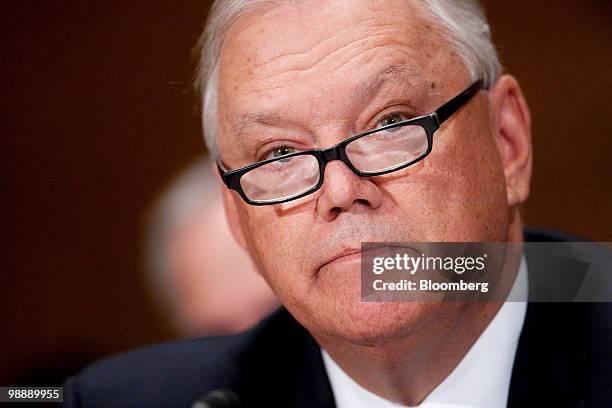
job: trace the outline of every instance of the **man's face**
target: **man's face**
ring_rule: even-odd
[[[360,255],[336,257],[359,250],[361,242],[505,241],[508,236],[509,214],[502,162],[491,132],[488,94],[482,91],[435,133],[432,154],[412,167],[386,175],[360,179],[339,160],[327,164],[323,188],[311,195],[291,203],[259,207],[246,205],[235,193],[226,192],[227,206],[240,222],[240,232],[256,264],[285,306],[313,333],[369,343],[384,337],[406,334],[428,321],[436,325],[436,316],[450,316],[461,307],[434,303],[360,303]],[[435,27],[425,21],[415,6],[404,0],[380,2],[358,2],[349,0],[304,2],[245,17],[231,28],[222,54],[219,91],[219,150],[223,162],[232,169],[260,160],[262,152],[284,146],[297,150],[329,147],[354,134],[375,128],[386,115],[407,118],[431,112],[470,85],[467,69]]]

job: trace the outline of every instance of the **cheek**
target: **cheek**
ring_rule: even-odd
[[[307,252],[305,247],[312,239],[307,235],[312,223],[307,221],[305,214],[299,214],[288,216],[280,217],[275,213],[274,208],[270,207],[251,207],[241,212],[241,220],[249,251],[255,263],[266,280],[280,298],[284,292],[295,292],[297,286],[308,287],[308,271],[305,256]]]
[[[428,241],[496,241],[505,239],[508,227],[505,185],[501,163],[496,149],[486,128],[474,128],[461,132],[450,128],[434,136],[433,151],[416,174],[407,176],[404,180],[399,179],[388,187],[392,196],[402,198],[397,200],[404,214],[417,214],[413,218],[414,226],[419,233],[417,240]]]
[[[449,214],[455,214],[455,227],[459,234],[463,233],[466,240],[504,240],[507,229],[507,206],[503,170],[497,149],[486,127],[476,128],[463,128],[468,130],[462,132],[458,131],[448,138],[448,143],[442,144],[438,161],[446,174],[444,186],[447,193],[440,196],[447,202],[446,206]]]

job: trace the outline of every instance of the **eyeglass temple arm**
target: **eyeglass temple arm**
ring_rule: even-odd
[[[435,112],[438,120],[439,126],[457,111],[471,98],[481,89],[482,85],[482,80],[478,80],[463,92],[452,99],[442,106]]]
[[[229,178],[227,176],[228,168],[227,170],[219,158],[216,161],[217,169],[221,178],[225,185],[229,188],[231,183]]]

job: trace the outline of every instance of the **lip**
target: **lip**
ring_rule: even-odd
[[[328,260],[320,266],[319,270],[320,269],[335,262],[339,262],[351,260],[355,258],[359,255],[361,255],[361,249],[350,248],[342,251],[333,256]]]
[[[333,263],[342,262],[348,262],[360,257],[365,252],[370,252],[384,247],[388,247],[390,245],[374,245],[366,251],[362,252],[361,248],[348,248],[341,251],[329,258],[328,260],[321,264],[317,270],[320,271],[324,267],[329,265]]]

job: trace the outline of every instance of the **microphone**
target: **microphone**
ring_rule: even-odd
[[[201,397],[192,404],[190,408],[240,408],[241,406],[240,400],[235,392],[225,389],[217,389],[209,392]]]

